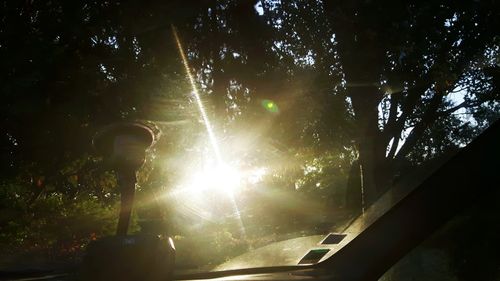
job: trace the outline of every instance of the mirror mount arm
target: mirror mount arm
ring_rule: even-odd
[[[136,171],[135,169],[121,169],[116,171],[118,186],[120,190],[120,195],[121,199],[120,210],[117,228],[116,233],[117,236],[126,236],[129,227],[132,210],[135,194],[135,187],[137,182]]]

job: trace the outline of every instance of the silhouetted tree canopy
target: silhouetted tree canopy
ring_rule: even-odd
[[[465,145],[499,116],[500,16],[499,1],[326,1],[225,0],[221,1],[32,1],[3,1],[0,6],[0,176],[0,185],[7,187],[0,208],[14,212],[30,210],[42,197],[56,194],[67,198],[56,204],[61,208],[79,198],[91,198],[91,203],[112,206],[116,201],[115,181],[92,151],[91,138],[100,127],[121,120],[141,120],[162,131],[162,137],[152,153],[156,159],[181,157],[195,146],[194,138],[205,135],[172,31],[176,29],[184,47],[201,96],[215,130],[223,140],[239,134],[260,152],[257,162],[270,162],[275,155],[288,155],[293,161],[284,161],[277,185],[287,189],[316,193],[322,198],[341,196],[336,187],[347,185],[347,175],[360,171],[367,203],[372,202],[396,180],[417,166],[421,167],[447,157]],[[161,168],[150,158],[142,178],[144,191],[175,182],[176,171]],[[273,113],[263,107],[264,101],[272,101],[278,108]],[[9,216],[0,216],[0,229],[8,229]],[[357,188],[359,179],[350,178],[348,189]]]

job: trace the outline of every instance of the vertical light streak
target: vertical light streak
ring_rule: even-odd
[[[207,131],[211,145],[215,155],[218,164],[222,164],[222,159],[217,141],[210,122],[207,115],[199,94],[195,81],[190,69],[186,55],[177,32],[176,28],[172,25],[172,29],[179,53],[181,57],[186,73],[192,88],[192,93],[195,98],[199,111]]]
[[[211,124],[209,120],[202,102],[193,76],[191,72],[185,52],[183,48],[175,26],[172,25],[172,30],[177,46],[180,55],[188,78],[192,88],[192,94],[194,95],[200,114],[202,118],[208,134],[209,138],[211,144],[219,167],[223,167],[224,164],[221,155],[217,140],[213,131]],[[229,192],[231,202],[235,211],[235,215],[237,216],[241,233],[242,233],[243,237],[246,237],[246,233],[241,217],[240,212],[235,200],[232,192]]]

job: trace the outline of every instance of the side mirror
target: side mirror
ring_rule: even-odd
[[[142,166],[145,160],[145,152],[155,141],[155,136],[151,129],[146,126],[139,123],[118,123],[105,127],[96,134],[93,140],[93,145],[96,151],[108,161],[111,163],[113,169],[118,173],[124,169],[137,171]]]
[[[117,230],[117,235],[127,235],[128,228],[134,199],[137,170],[144,164],[146,150],[154,143],[155,139],[154,133],[146,126],[139,123],[132,122],[130,123],[118,123],[105,127],[97,133],[93,140],[94,147],[98,153],[104,157],[105,161],[108,161],[117,174],[118,183],[121,195],[121,207]]]
[[[171,280],[175,262],[175,249],[171,238],[152,235],[127,235],[134,198],[137,171],[144,164],[146,151],[155,141],[155,136],[151,129],[141,123],[118,123],[106,127],[97,133],[93,140],[94,148],[111,166],[116,173],[118,181],[118,185],[121,195],[121,204],[116,236],[105,237],[89,244],[82,264],[81,276],[83,280],[146,280],[150,281],[163,280]]]

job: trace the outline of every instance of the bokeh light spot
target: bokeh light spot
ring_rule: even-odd
[[[274,101],[265,99],[266,100],[262,100],[261,105],[268,111],[272,113],[278,113],[279,111],[279,109],[277,105]]]

